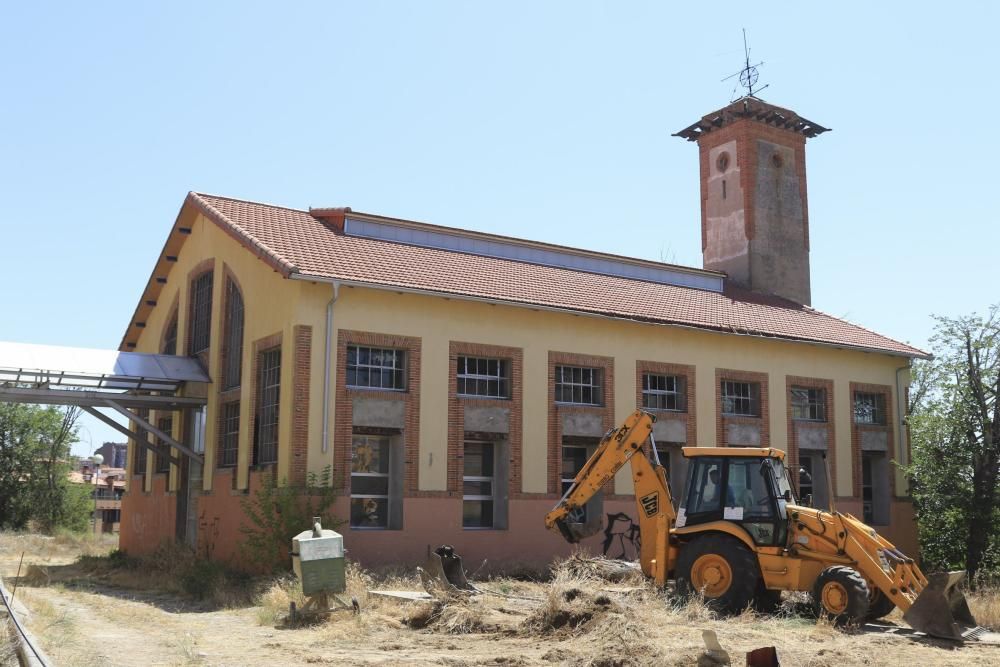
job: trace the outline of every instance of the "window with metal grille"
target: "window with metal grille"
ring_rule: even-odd
[[[494,442],[468,441],[464,443],[463,472],[463,528],[493,528],[494,522]]]
[[[684,398],[684,378],[672,375],[667,375],[644,373],[642,377],[642,400],[644,408],[656,410],[679,411],[685,411]]]
[[[876,425],[883,425],[886,423],[885,400],[884,394],[879,393],[859,392],[855,392],[854,397],[854,410],[855,422],[859,424]]]
[[[389,528],[390,448],[390,437],[354,434],[352,438],[351,480],[350,495],[350,525],[354,528]]]
[[[278,456],[278,427],[279,417],[281,348],[273,348],[259,353],[258,358],[258,384],[257,395],[258,403],[257,416],[255,465],[276,463]]]
[[[147,461],[147,449],[135,442],[135,451],[133,457],[133,474],[145,474]],[[136,422],[134,422],[135,428],[135,433],[140,437],[143,442],[148,442],[148,431],[142,427]],[[139,408],[136,413],[141,419],[148,420],[149,414],[149,410],[144,408]]]
[[[760,416],[760,406],[759,402],[760,390],[759,383],[751,382],[721,381],[722,414],[730,416],[747,416],[756,417]]]
[[[509,398],[509,382],[508,369],[509,365],[506,360],[463,356],[459,356],[457,362],[457,394],[463,396],[471,396],[491,398]]]
[[[242,296],[236,284],[232,280],[226,279],[226,305],[225,328],[223,339],[223,390],[239,387],[241,383],[244,319],[244,304]]]
[[[555,399],[556,403],[587,405],[601,405],[603,400],[602,389],[602,373],[600,368],[556,365],[555,370]]]
[[[793,386],[791,390],[792,420],[823,422],[827,421],[826,412],[826,389],[818,388],[798,387]]]
[[[208,270],[193,281],[191,291],[190,314],[190,329],[191,333],[189,345],[189,354],[193,355],[208,349],[210,344],[210,333],[212,304],[213,272]]]
[[[347,385],[351,387],[376,388],[401,391],[405,389],[405,351],[399,350],[349,345],[347,351]]]
[[[239,443],[240,409],[240,400],[227,402],[222,405],[220,431],[218,462],[218,467],[232,467],[237,466]]]
[[[170,466],[170,460],[169,456],[161,454],[156,454],[155,473],[165,473],[169,472]],[[172,435],[173,420],[171,416],[160,417],[157,421],[157,428],[161,431],[168,435]],[[170,445],[165,441],[157,437],[157,445],[165,452],[170,452]]]
[[[164,336],[162,354],[169,355],[176,355],[177,351],[178,314],[175,307],[165,331]]]

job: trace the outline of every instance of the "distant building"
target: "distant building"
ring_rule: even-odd
[[[91,495],[95,502],[92,518],[96,523],[95,531],[99,532],[118,533],[120,529],[122,500],[126,487],[126,470],[122,467],[109,467],[102,465],[95,475],[96,469],[90,461],[84,460],[80,470],[73,470],[68,475],[70,483],[92,486]],[[112,446],[118,443],[105,443]]]
[[[114,442],[106,442],[94,452],[103,456],[103,465],[113,468],[119,468],[123,469],[126,467],[128,444],[127,442],[118,443]]]
[[[213,381],[190,389],[208,401],[204,413],[144,412],[146,422],[204,455],[171,459],[131,446],[121,546],[133,553],[149,552],[164,540],[185,540],[217,558],[237,558],[243,515],[239,501],[258,487],[265,472],[297,484],[330,465],[341,496],[336,507],[350,555],[364,563],[420,563],[429,545],[452,544],[471,561],[545,563],[570,548],[542,522],[606,431],[639,406],[656,413],[655,435],[676,496],[684,490],[683,446],[767,446],[786,450],[791,470],[804,469],[797,490],[823,508],[834,498],[839,508],[863,518],[910,554],[917,553],[916,529],[905,476],[895,464],[910,460],[905,414],[910,362],[925,352],[812,308],[809,258],[810,242],[805,163],[805,142],[826,130],[790,111],[748,96],[712,113],[677,134],[699,145],[703,269],[673,265],[334,208],[300,210],[192,192],[186,197],[122,340],[121,350],[198,357]],[[577,518],[593,530],[613,524],[585,543],[597,551],[638,514],[627,470]],[[781,505],[747,528],[764,545],[780,537]],[[628,219],[605,221],[627,235]],[[657,240],[637,238],[645,249]]]

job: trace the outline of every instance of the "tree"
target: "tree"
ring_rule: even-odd
[[[71,490],[67,475],[70,469],[69,456],[72,445],[76,440],[76,420],[80,412],[74,408],[63,410],[52,407],[0,403],[0,527],[8,529],[24,529],[31,520],[37,521],[43,530],[50,531],[57,527],[78,527],[89,512],[89,508],[83,513],[83,505]]]
[[[965,567],[974,583],[976,574],[997,571],[1000,567],[1000,494],[996,486],[1000,475],[1000,407],[996,401],[1000,390],[1000,313],[995,305],[985,316],[973,315],[957,318],[936,317],[937,325],[931,341],[937,359],[916,365],[911,393],[911,436],[914,448],[912,464],[907,468],[919,526],[924,557],[933,564],[949,568]]]

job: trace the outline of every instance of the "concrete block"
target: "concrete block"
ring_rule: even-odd
[[[733,423],[726,424],[726,444],[733,446],[744,446],[757,447],[761,446],[761,431],[760,426],[755,424]]]
[[[653,427],[653,436],[657,443],[670,443],[687,444],[687,429],[685,420],[677,418],[671,418],[659,416]]]
[[[390,400],[355,397],[353,401],[353,416],[352,421],[354,426],[393,428],[403,429],[404,425],[405,411],[405,403],[401,400]]]
[[[795,425],[797,442],[800,449],[819,450],[827,450],[828,446],[829,436],[828,427],[824,425],[816,425],[799,423]]]
[[[566,436],[573,436],[602,437],[606,430],[604,427],[601,414],[587,413],[577,413],[575,412],[563,415],[563,423],[562,434]]]
[[[509,433],[510,412],[509,408],[499,407],[464,407],[464,427],[466,431],[497,433]]]
[[[888,451],[888,433],[885,431],[861,431],[861,449],[864,451],[879,451],[884,452]]]

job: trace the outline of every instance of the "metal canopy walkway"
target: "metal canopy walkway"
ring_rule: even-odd
[[[169,452],[171,447],[199,463],[203,463],[202,448],[196,442],[204,440],[195,433],[195,443],[190,446],[178,441],[135,412],[138,408],[160,411],[202,411],[207,399],[179,395],[186,383],[208,383],[210,379],[196,359],[187,357],[41,345],[0,342],[0,402],[76,406],[132,439],[146,449],[177,464],[181,462]],[[109,408],[139,425],[144,432],[153,434],[170,447],[164,448],[99,412],[98,408]]]

